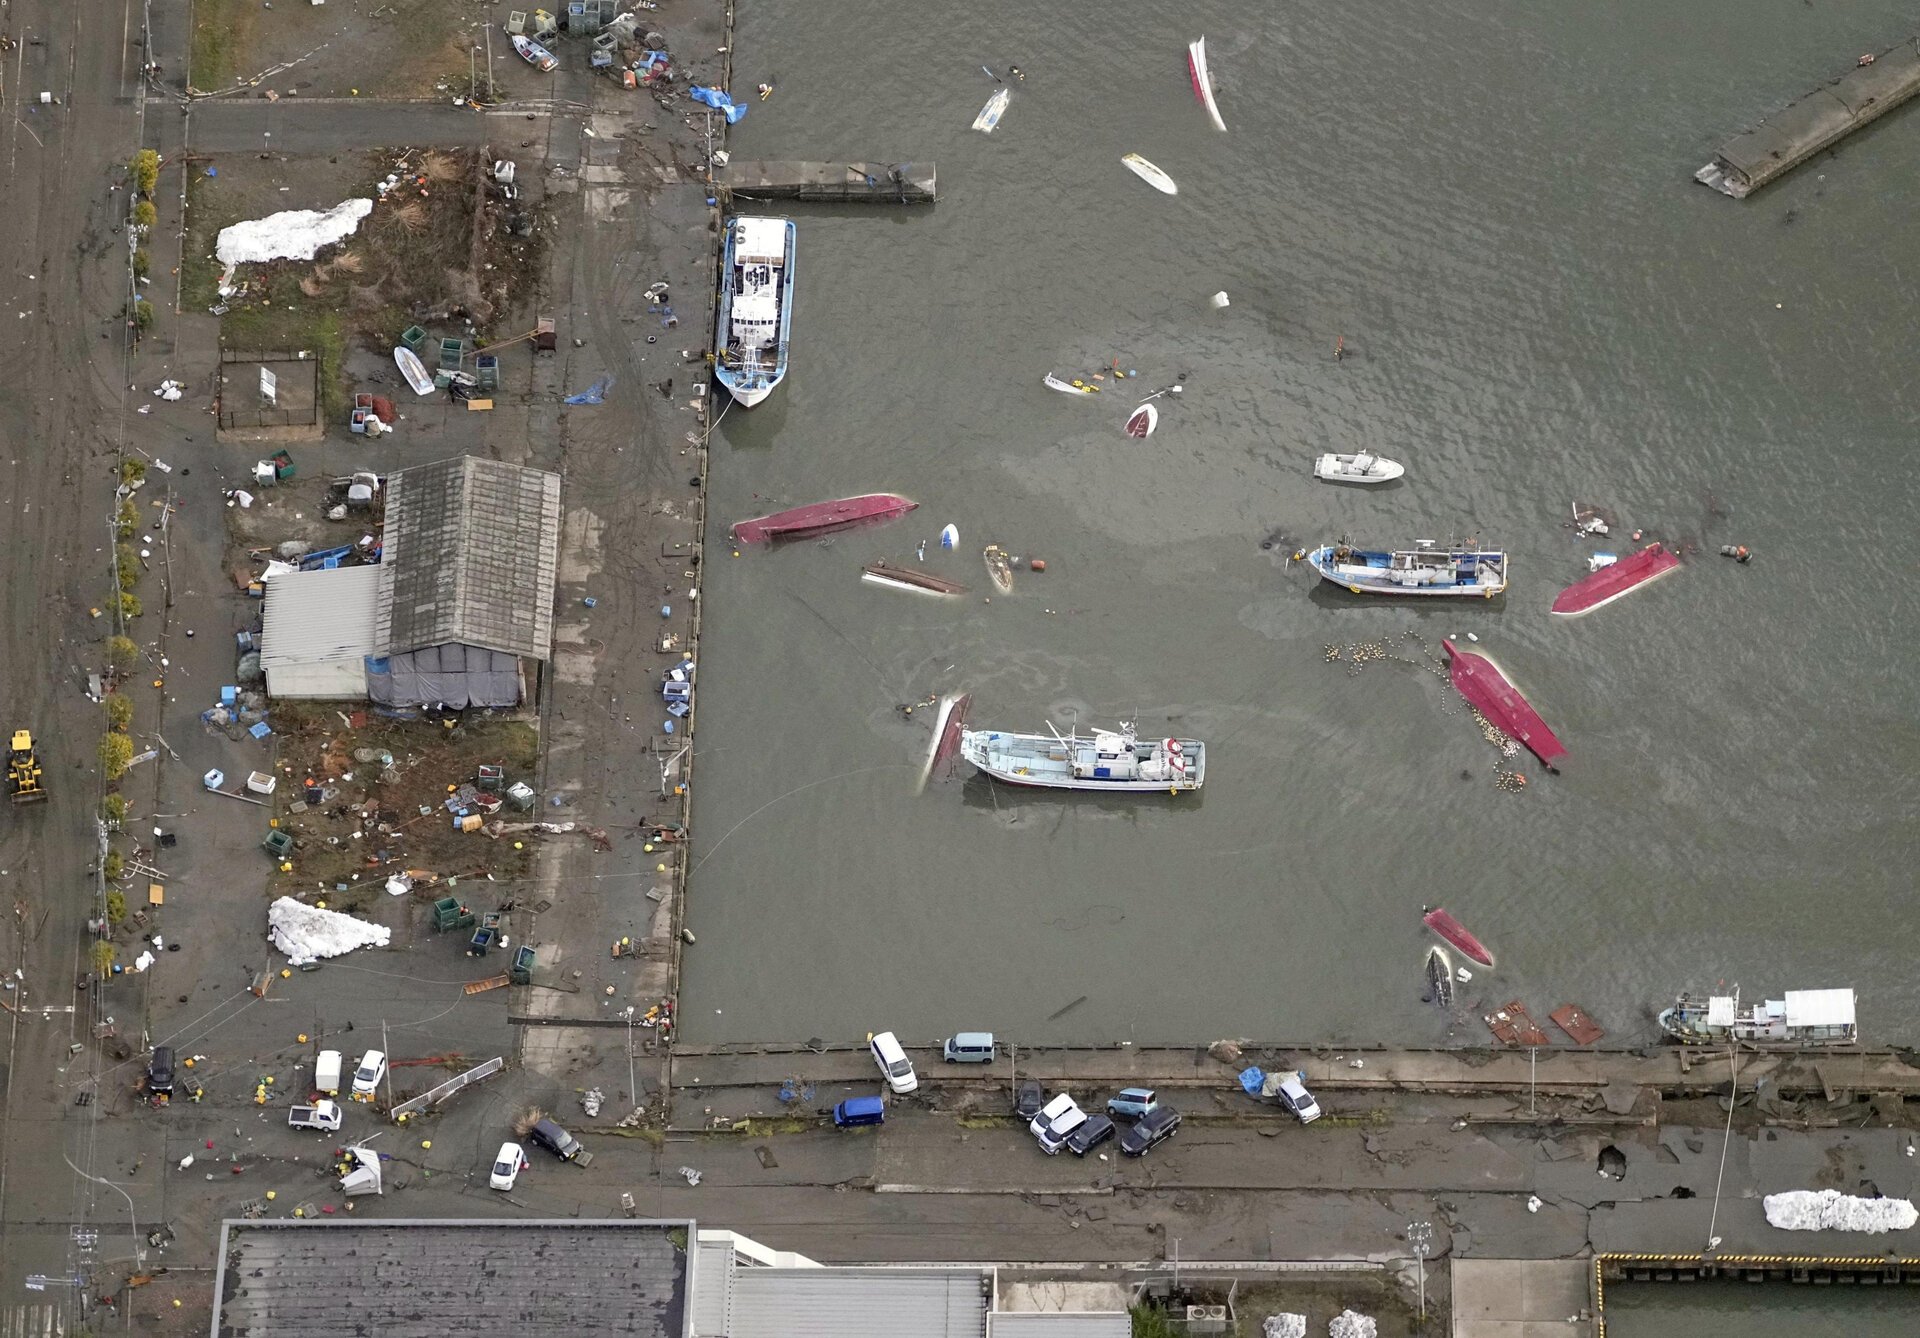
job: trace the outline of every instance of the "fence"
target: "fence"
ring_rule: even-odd
[[[426,1092],[394,1107],[389,1113],[391,1118],[396,1121],[436,1105],[472,1084],[501,1071],[504,1066],[504,1057],[495,1057],[430,1089]]]

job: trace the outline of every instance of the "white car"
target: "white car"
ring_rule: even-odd
[[[1054,1097],[1033,1120],[1029,1126],[1042,1151],[1049,1155],[1056,1155],[1064,1144],[1067,1136],[1087,1120],[1087,1116],[1070,1095],[1063,1093]]]
[[[1283,1078],[1275,1094],[1276,1103],[1292,1113],[1304,1124],[1309,1124],[1321,1117],[1322,1112],[1317,1102],[1303,1083],[1301,1074],[1296,1072]]]
[[[519,1143],[509,1141],[501,1146],[491,1171],[489,1182],[490,1188],[503,1191],[511,1191],[514,1187],[518,1173],[529,1165]]]
[[[894,1034],[889,1031],[870,1036],[870,1050],[890,1089],[897,1094],[911,1093],[917,1089],[917,1075]]]
[[[373,1100],[381,1080],[387,1072],[387,1059],[383,1052],[369,1049],[362,1057],[352,1079],[352,1097],[354,1101],[369,1102]]]

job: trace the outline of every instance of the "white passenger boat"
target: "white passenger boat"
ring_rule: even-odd
[[[1140,741],[1131,722],[1127,722],[1117,730],[1095,730],[1090,737],[1072,733],[1025,734],[991,730],[963,730],[960,736],[959,754],[983,774],[1010,785],[1083,791],[1136,793],[1197,791],[1204,783],[1205,746],[1201,741],[1169,738]]]
[[[1329,481],[1363,484],[1385,483],[1402,477],[1405,471],[1403,465],[1363,451],[1357,454],[1324,454],[1317,457],[1313,470],[1315,477]]]
[[[1700,998],[1683,992],[1674,1005],[1658,1014],[1659,1025],[1670,1037],[1685,1044],[1725,1044],[1736,1042],[1763,1047],[1783,1047],[1849,1045],[1857,1042],[1856,997],[1852,988],[1786,991],[1781,999],[1771,999],[1741,1006],[1737,993]]]
[[[794,288],[793,264],[796,230],[791,219],[743,216],[732,219],[727,228],[714,347],[715,377],[742,407],[752,407],[766,398],[786,375]]]

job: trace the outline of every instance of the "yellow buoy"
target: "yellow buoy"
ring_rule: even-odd
[[[289,979],[291,974],[290,969],[283,969],[281,973],[280,972],[282,979]]]
[[[302,1033],[297,1036],[297,1043],[304,1044],[309,1041],[309,1035]]]
[[[273,1201],[277,1199],[277,1191],[270,1191],[272,1190],[266,1192],[265,1197],[268,1201]]]
[[[421,1144],[422,1149],[430,1149],[432,1145],[431,1140],[423,1140]]]

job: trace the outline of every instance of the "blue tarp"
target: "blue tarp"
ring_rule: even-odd
[[[747,109],[745,105],[735,104],[727,94],[717,89],[701,86],[694,86],[689,89],[689,94],[693,99],[723,112],[729,125],[734,124],[746,116]]]
[[[1245,1092],[1251,1096],[1259,1096],[1265,1084],[1266,1076],[1263,1070],[1257,1067],[1250,1067],[1239,1073],[1239,1080]]]
[[[604,403],[605,394],[613,382],[612,376],[603,376],[597,380],[584,392],[565,397],[563,402],[568,405],[599,405]]]

